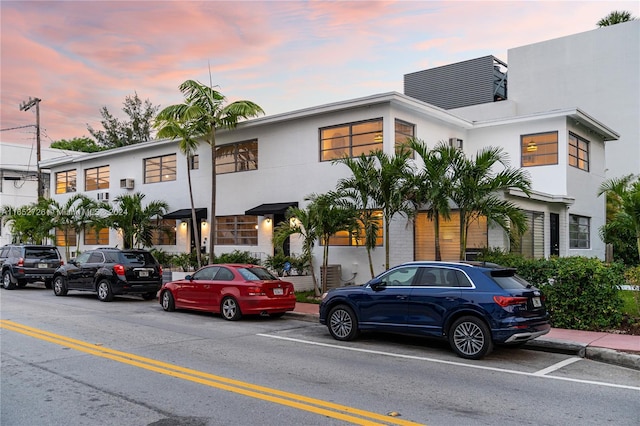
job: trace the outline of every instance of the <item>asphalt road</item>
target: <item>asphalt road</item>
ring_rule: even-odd
[[[157,302],[119,296],[111,303],[100,303],[94,295],[78,293],[56,298],[50,289],[28,287],[12,291],[0,290],[0,425],[339,425],[343,424],[512,425],[538,425],[595,424],[638,425],[640,421],[640,371],[561,354],[499,348],[483,361],[466,361],[455,356],[446,345],[436,341],[385,335],[366,335],[354,342],[336,342],[320,324],[292,319],[247,318],[235,323],[223,320],[220,316],[185,312],[165,313]]]

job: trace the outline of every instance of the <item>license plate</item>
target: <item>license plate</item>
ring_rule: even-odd
[[[532,303],[533,307],[538,308],[542,306],[541,299],[538,297],[533,297],[532,299]]]
[[[48,265],[43,263],[39,263],[38,266],[38,268],[48,268]]]
[[[149,276],[149,272],[147,271],[139,271],[139,276],[142,277],[147,277]]]
[[[283,295],[283,289],[281,288],[274,288],[273,290],[273,294],[276,295]]]

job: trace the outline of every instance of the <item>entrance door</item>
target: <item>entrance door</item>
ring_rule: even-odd
[[[560,237],[559,214],[554,213],[550,213],[550,254],[553,256],[559,256],[560,253],[559,246]]]
[[[284,214],[274,214],[273,221],[273,225],[274,227],[282,222],[286,220],[286,218]],[[285,256],[290,256],[290,239],[288,236],[285,241],[283,243],[283,251]],[[275,251],[275,246],[274,249]]]

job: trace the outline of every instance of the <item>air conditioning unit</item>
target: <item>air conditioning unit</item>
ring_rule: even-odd
[[[109,201],[109,192],[101,192],[97,193],[97,199],[100,201]]]
[[[135,182],[133,178],[127,178],[125,179],[121,179],[120,182],[120,188],[127,189],[134,189],[134,186]]]
[[[452,147],[462,150],[463,148],[463,141],[462,139],[454,138],[449,138],[449,145]]]

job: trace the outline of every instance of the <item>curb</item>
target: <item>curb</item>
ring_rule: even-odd
[[[571,355],[596,361],[620,366],[636,370],[640,370],[640,354],[621,352],[612,349],[590,346],[581,343],[539,338],[526,343],[522,348],[530,350]],[[290,311],[285,314],[285,317],[310,322],[318,322],[318,315]]]

